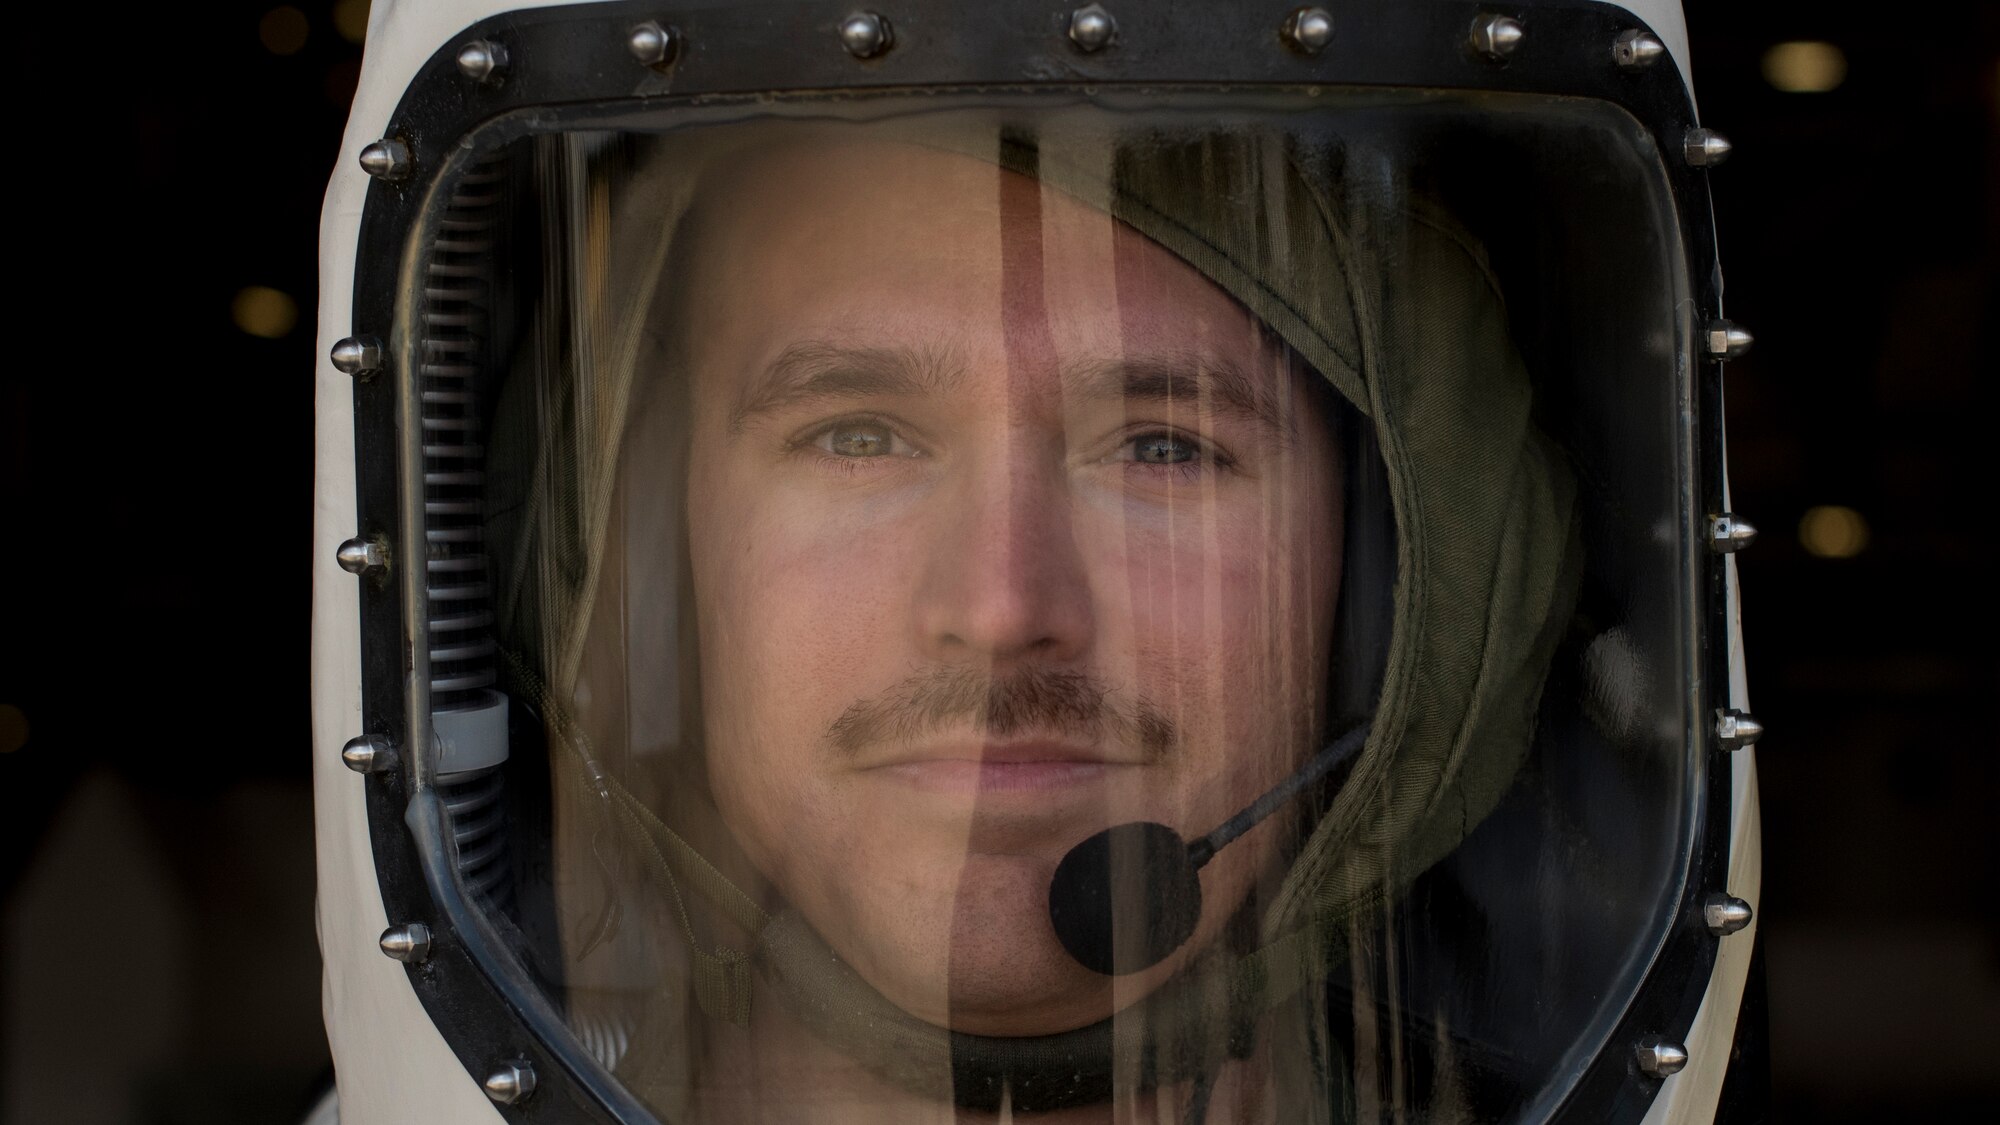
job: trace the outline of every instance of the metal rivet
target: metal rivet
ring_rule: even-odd
[[[537,1080],[533,1067],[524,1061],[501,1065],[488,1075],[483,1084],[486,1093],[494,1102],[505,1105],[516,1104],[528,1098],[536,1090]]]
[[[1762,724],[1748,713],[1733,709],[1718,709],[1716,713],[1716,735],[1719,746],[1724,750],[1733,752],[1753,745],[1759,740],[1764,732]]]
[[[1333,35],[1333,24],[1331,16],[1323,7],[1302,7],[1293,10],[1287,18],[1281,30],[1282,37],[1293,49],[1308,55],[1316,55],[1328,47]]]
[[[393,745],[389,740],[378,736],[365,735],[352,738],[344,745],[341,755],[343,762],[352,770],[363,773],[379,772],[394,768],[397,759]]]
[[[1744,900],[1722,893],[1709,895],[1704,904],[1703,915],[1708,929],[1717,936],[1727,936],[1741,931],[1750,924],[1754,916],[1751,906]]]
[[[1684,156],[1690,165],[1698,167],[1710,167],[1721,164],[1731,153],[1732,145],[1722,134],[1703,128],[1695,128],[1687,133],[1684,142]]]
[[[640,63],[649,67],[663,69],[672,65],[677,59],[681,49],[681,36],[678,29],[651,20],[632,26],[628,31],[627,46],[632,56]]]
[[[879,14],[871,11],[859,11],[849,15],[839,26],[839,36],[846,50],[855,57],[864,59],[876,57],[887,52],[894,44],[893,30],[888,20]]]
[[[1710,321],[1704,334],[1704,344],[1706,352],[1711,358],[1719,360],[1734,359],[1748,351],[1755,339],[1747,330],[1732,322],[1725,320]]]
[[[1710,530],[1710,546],[1715,552],[1725,554],[1737,552],[1751,545],[1759,533],[1753,525],[1732,513],[1724,513],[1712,519]]]
[[[395,138],[385,138],[366,145],[359,154],[360,167],[370,176],[387,181],[397,181],[407,177],[411,168],[411,154],[407,143]]]
[[[1086,52],[1096,52],[1111,44],[1116,34],[1116,21],[1101,5],[1093,3],[1071,12],[1068,30],[1068,36],[1079,49]]]
[[[412,964],[421,963],[427,959],[432,949],[432,933],[425,924],[413,922],[388,928],[380,936],[378,944],[384,954],[397,961]]]
[[[1613,42],[1612,55],[1617,65],[1624,68],[1635,69],[1650,67],[1666,53],[1666,47],[1660,39],[1651,33],[1635,29],[1630,29],[1620,33]]]
[[[1520,46],[1525,34],[1525,29],[1519,21],[1507,16],[1482,16],[1475,19],[1471,31],[1471,43],[1475,50],[1493,60],[1500,60],[1512,54]]]
[[[487,40],[473,40],[462,46],[456,58],[458,68],[465,77],[476,82],[488,82],[498,80],[508,65],[508,54],[501,44]]]
[[[386,546],[380,540],[355,538],[342,542],[337,549],[337,560],[342,569],[358,576],[369,576],[381,573],[387,569],[388,561]]]
[[[369,336],[356,336],[339,340],[330,351],[330,358],[336,369],[345,374],[359,378],[365,378],[381,370],[383,365],[383,351],[379,339]]]
[[[1683,1045],[1667,1042],[1657,1036],[1648,1036],[1636,1045],[1635,1053],[1639,1069],[1650,1076],[1664,1078],[1680,1072],[1688,1063],[1688,1053]]]

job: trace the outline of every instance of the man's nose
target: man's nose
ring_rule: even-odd
[[[982,660],[998,664],[1079,659],[1088,651],[1095,626],[1089,572],[1073,532],[1070,491],[1062,453],[1016,433],[963,464],[931,498],[936,507],[927,524],[932,534],[916,597],[919,641],[928,657],[948,662]]]

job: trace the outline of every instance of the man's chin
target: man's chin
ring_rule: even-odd
[[[845,935],[854,948],[843,952],[869,982],[898,1007],[926,1021],[964,1033],[1001,1036],[1052,1034],[1091,1024],[1111,1014],[1114,998],[1109,979],[1083,968],[1061,948],[1048,922],[1047,889],[1051,863],[1034,857],[975,854],[964,856],[949,874],[931,883],[931,908],[912,911],[909,900],[878,911],[860,912],[876,919],[900,918],[907,928],[903,934],[873,932]]]

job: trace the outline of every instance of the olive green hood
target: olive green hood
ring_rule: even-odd
[[[496,509],[564,513],[523,520],[521,541],[559,525],[573,541],[536,548],[576,562],[561,582],[517,587],[500,609],[517,691],[540,702],[581,799],[610,801],[632,847],[671,897],[692,953],[692,989],[709,1015],[740,1022],[759,980],[773,986],[808,1023],[901,1084],[976,1105],[997,1104],[999,1084],[1010,1086],[1016,1109],[1060,1105],[1102,1098],[1114,1072],[1157,1082],[1199,1072],[1223,1052],[1240,1053],[1256,1017],[1297,996],[1308,1008],[1351,923],[1451,851],[1500,801],[1528,751],[1543,680],[1575,592],[1575,488],[1560,451],[1534,426],[1530,378],[1510,337],[1505,304],[1479,246],[1442,211],[1412,202],[1408,188],[1360,175],[1340,140],[1257,128],[1120,133],[1117,145],[1093,146],[1074,134],[1058,145],[1026,129],[996,129],[989,115],[958,130],[929,119],[909,125],[908,142],[989,159],[1105,210],[1188,262],[1244,305],[1332,384],[1372,430],[1394,525],[1393,611],[1369,738],[1350,775],[1294,857],[1246,955],[1210,951],[1121,1020],[1143,1032],[1114,1031],[1110,1023],[1026,1041],[979,1039],[922,1023],[890,1006],[789,912],[770,919],[739,890],[700,826],[683,825],[621,784],[587,715],[569,715],[579,669],[606,632],[605,560],[642,532],[622,526],[614,496],[644,333],[604,333],[615,353],[598,357],[596,411],[565,432],[573,447],[541,461],[576,465],[576,480],[535,473]],[[586,206],[656,212],[658,238],[606,244],[579,267],[603,297],[590,304],[601,324],[644,324],[653,313],[678,220],[694,202],[703,166],[747,145],[792,143],[824,126],[780,125],[735,131],[725,146],[669,136]],[[682,1087],[688,1075],[658,1060],[635,1060],[624,1076],[640,1090]],[[724,922],[703,926],[701,900]]]

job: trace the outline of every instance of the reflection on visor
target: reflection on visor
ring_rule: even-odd
[[[1626,118],[1530,100],[1502,113],[1416,99],[1217,118],[1199,106],[1128,113],[1037,104],[793,107],[725,124],[690,112],[652,132],[573,131],[516,141],[479,166],[509,215],[490,247],[491,313],[477,495],[499,686],[536,737],[512,752],[511,865],[483,898],[583,1039],[663,1120],[937,1120],[961,1110],[1073,1120],[1483,1120],[1547,1110],[1597,1051],[1661,935],[1685,852],[1687,639],[1674,239],[1650,149]]]

